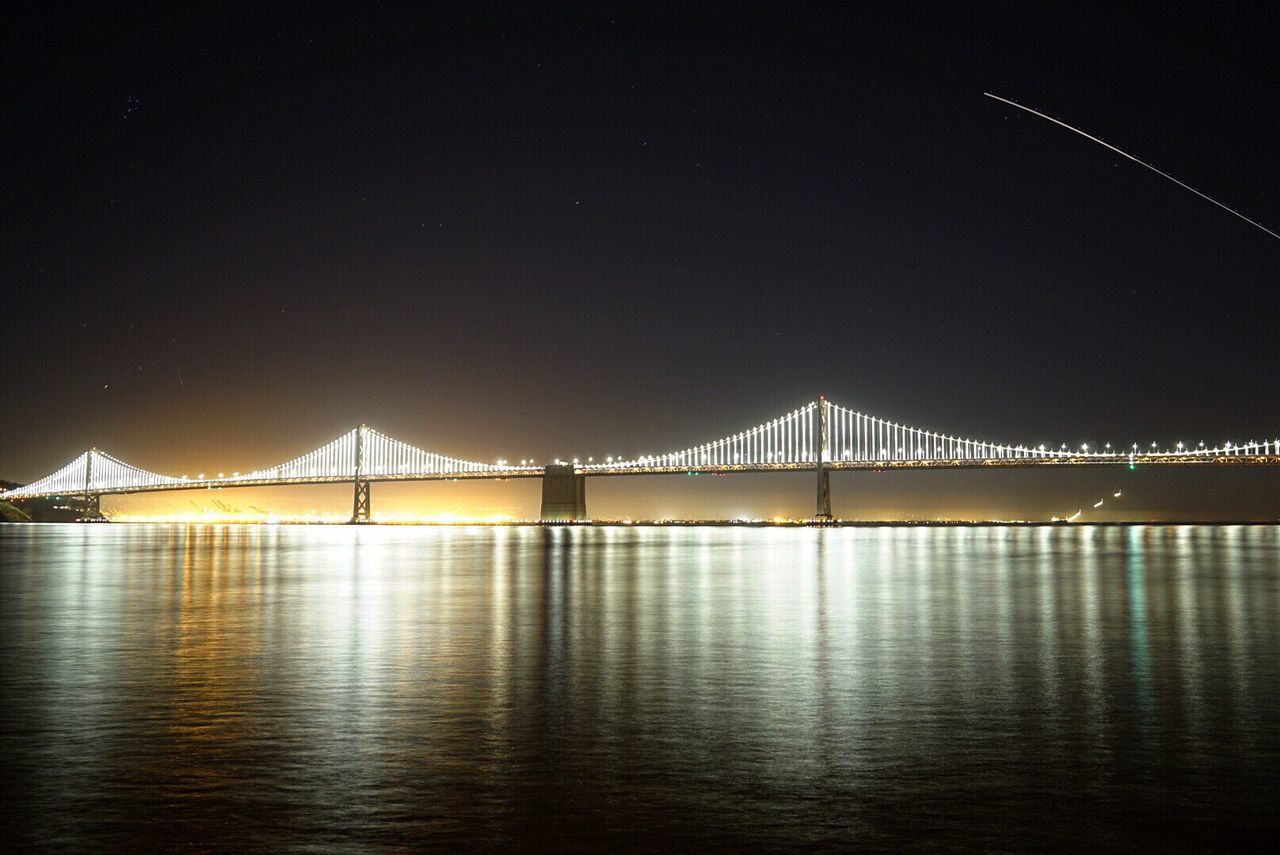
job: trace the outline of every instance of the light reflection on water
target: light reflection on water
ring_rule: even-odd
[[[243,527],[109,526],[0,527],[0,597],[6,814],[13,834],[28,843],[97,847],[152,842],[258,849],[396,845],[499,846],[795,845],[857,843],[869,849],[941,841],[988,848],[1149,845],[1161,839],[1183,848],[1264,839],[1275,831],[1280,739],[1280,530],[1273,526],[880,529]]]

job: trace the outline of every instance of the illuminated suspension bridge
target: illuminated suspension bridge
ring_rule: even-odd
[[[814,471],[817,479],[816,521],[832,519],[829,474],[832,470],[1084,466],[1280,465],[1280,438],[1188,448],[1180,442],[1172,447],[1141,446],[1068,449],[996,443],[934,432],[866,415],[821,398],[747,430],[678,451],[586,463],[557,461],[546,465],[477,462],[426,451],[362,425],[312,451],[276,466],[214,477],[167,476],[131,465],[92,447],[53,473],[30,484],[0,492],[0,499],[17,500],[50,497],[83,497],[88,518],[99,518],[100,496],[180,490],[283,485],[349,483],[354,487],[352,522],[369,522],[371,509],[371,483],[382,481],[542,478],[542,519],[546,521],[586,520],[585,479],[589,476],[790,471]]]

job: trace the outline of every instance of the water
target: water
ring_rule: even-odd
[[[860,528],[855,529],[250,527],[0,525],[0,719],[5,835],[27,846],[261,851],[393,848],[838,848],[1221,848],[1270,841],[1280,827],[1280,527]]]

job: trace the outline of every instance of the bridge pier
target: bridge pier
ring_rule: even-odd
[[[82,514],[80,518],[80,522],[103,522],[107,520],[102,514],[100,508],[100,502],[101,494],[97,493],[86,493],[83,498],[83,507]]]
[[[818,471],[817,497],[815,518],[816,522],[830,522],[833,518],[830,491],[829,468],[824,465],[820,465]]]
[[[356,480],[354,487],[353,513],[349,523],[354,524],[363,524],[371,522],[371,495],[370,482],[366,480]]]
[[[585,476],[576,472],[572,464],[550,464],[545,466],[542,482],[542,498],[540,518],[543,522],[571,522],[588,520],[585,496]]]

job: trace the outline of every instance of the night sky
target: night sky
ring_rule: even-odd
[[[986,90],[1046,112],[1117,145],[1276,231],[1280,229],[1280,5],[1239,3],[1153,6],[1147,13],[1024,4],[824,12],[783,4],[697,18],[608,9],[583,14],[439,9],[420,15],[354,5],[346,16],[227,7],[151,18],[130,4],[33,12],[4,26],[3,411],[0,478],[34,480],[93,444],[143,468],[176,474],[261,467],[307,451],[362,421],[430,451],[484,460],[665,452],[746,428],[824,394],[855,409],[934,430],[1008,443],[1253,440],[1280,433],[1280,241],[1130,162],[1055,125],[982,96]],[[836,515],[1036,515],[1073,510],[1119,483],[1134,493],[1133,516],[1280,517],[1277,472],[1108,473],[847,474],[834,477]],[[589,508],[599,515],[812,513],[811,476],[589,480]],[[537,514],[537,483],[375,488],[375,512],[390,502]],[[349,490],[237,494],[236,502],[350,506]]]

